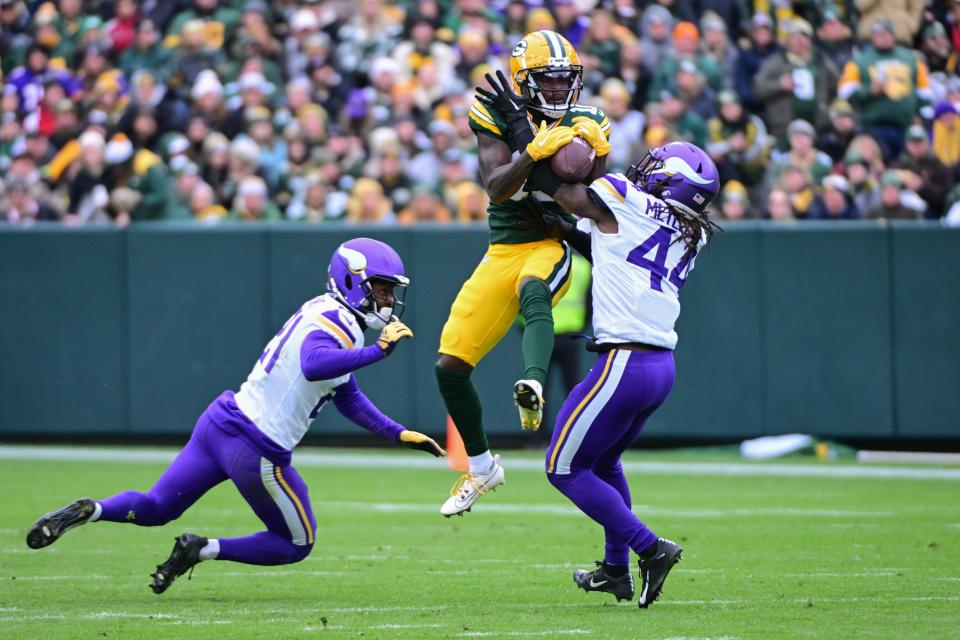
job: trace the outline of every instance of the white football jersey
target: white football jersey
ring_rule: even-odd
[[[676,347],[677,337],[674,326],[680,310],[678,293],[694,264],[695,254],[685,259],[687,248],[682,239],[675,219],[661,200],[643,192],[621,174],[609,174],[594,181],[589,188],[609,209],[617,219],[619,229],[617,234],[601,233],[593,221],[586,219],[579,220],[578,228],[591,232],[593,313],[594,336],[599,343],[641,343],[672,349]]]
[[[324,294],[305,303],[283,326],[277,334],[268,344],[235,397],[237,405],[255,425],[275,442],[288,450],[292,450],[301,440],[324,404],[332,398],[336,387],[349,381],[349,373],[330,380],[310,381],[305,378],[301,370],[300,346],[310,333],[320,330],[334,338],[345,349],[364,347],[363,333],[355,317],[329,294]]]

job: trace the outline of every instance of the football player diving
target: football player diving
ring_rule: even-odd
[[[315,542],[316,526],[306,484],[291,462],[292,453],[324,405],[331,402],[340,413],[358,425],[405,446],[440,456],[445,452],[428,436],[409,430],[380,412],[359,388],[353,371],[387,358],[401,340],[414,335],[398,318],[403,308],[403,292],[409,283],[400,257],[389,245],[367,238],[355,238],[339,246],[328,267],[328,292],[304,303],[269,342],[238,392],[224,391],[200,416],[188,443],[148,492],[126,491],[100,501],[84,498],[39,518],[27,534],[27,546],[36,549],[47,547],[73,527],[97,521],[105,521],[157,527],[176,519],[213,487],[229,479],[265,526],[265,530],[245,536],[209,538],[187,532],[177,537],[171,555],[152,574],[151,590],[162,594],[176,579],[201,561],[215,559],[258,565],[278,565],[299,562],[308,556]],[[365,329],[381,331],[375,343],[364,347]]]

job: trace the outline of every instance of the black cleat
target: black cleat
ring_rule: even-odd
[[[200,562],[199,553],[207,543],[209,539],[194,534],[186,533],[175,538],[175,544],[169,558],[162,564],[157,566],[157,571],[151,574],[152,580],[150,587],[157,594],[161,594],[173,583],[175,579],[181,576],[189,570],[192,577],[192,568]]]
[[[667,576],[674,565],[681,560],[682,548],[676,542],[663,538],[658,538],[651,556],[645,559],[641,558],[638,564],[643,587],[638,602],[639,608],[646,608],[656,600],[660,594]]]
[[[46,514],[37,520],[28,532],[26,539],[27,545],[33,549],[39,549],[50,545],[70,529],[86,523],[95,511],[95,502],[89,498],[82,498],[58,510]]]
[[[578,570],[573,574],[573,578],[578,587],[586,591],[598,591],[612,593],[619,601],[632,599],[635,593],[633,577],[629,571],[619,576],[615,576],[608,573],[606,563],[597,561],[597,569],[592,571]]]

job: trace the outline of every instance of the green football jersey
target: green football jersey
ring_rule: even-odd
[[[548,237],[541,231],[524,226],[520,222],[520,215],[526,211],[529,205],[522,201],[532,193],[530,187],[526,183],[507,201],[499,204],[491,203],[488,208],[488,216],[491,244],[518,244],[539,241]],[[497,112],[489,109],[479,102],[474,102],[469,115],[470,126],[476,133],[493,137],[506,143],[516,156],[524,150],[514,141],[506,124]],[[609,138],[610,124],[602,110],[594,107],[577,105],[569,109],[559,122],[560,126],[572,126],[574,118],[584,116],[589,117],[599,123],[602,131]],[[572,216],[558,205],[548,195],[535,190],[531,195],[545,207],[559,213],[572,222]]]

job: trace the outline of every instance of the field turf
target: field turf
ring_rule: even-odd
[[[147,489],[165,466],[160,462],[124,462],[121,449],[115,461],[0,459],[0,481],[7,489],[0,525],[0,639],[159,638],[590,638],[605,639],[956,638],[960,627],[960,479],[912,478],[728,475],[724,465],[742,462],[724,455],[631,453],[629,461],[651,461],[678,466],[629,473],[637,512],[660,534],[682,543],[685,557],[670,576],[661,599],[648,610],[574,588],[570,573],[603,556],[601,528],[573,510],[536,469],[536,453],[503,452],[508,485],[481,501],[467,517],[445,520],[436,511],[456,476],[441,465],[404,468],[406,461],[428,462],[415,452],[313,450],[308,455],[353,456],[337,465],[301,464],[318,520],[317,545],[306,562],[282,567],[251,567],[225,562],[205,562],[159,597],[148,590],[148,573],[169,554],[174,536],[187,530],[205,535],[241,535],[258,529],[259,523],[228,483],[213,490],[178,521],[156,529],[104,523],[77,528],[47,550],[28,550],[23,534],[37,516],[82,495],[103,498],[125,488]],[[870,467],[809,461],[801,467],[864,469]],[[802,468],[789,461],[776,468]]]

